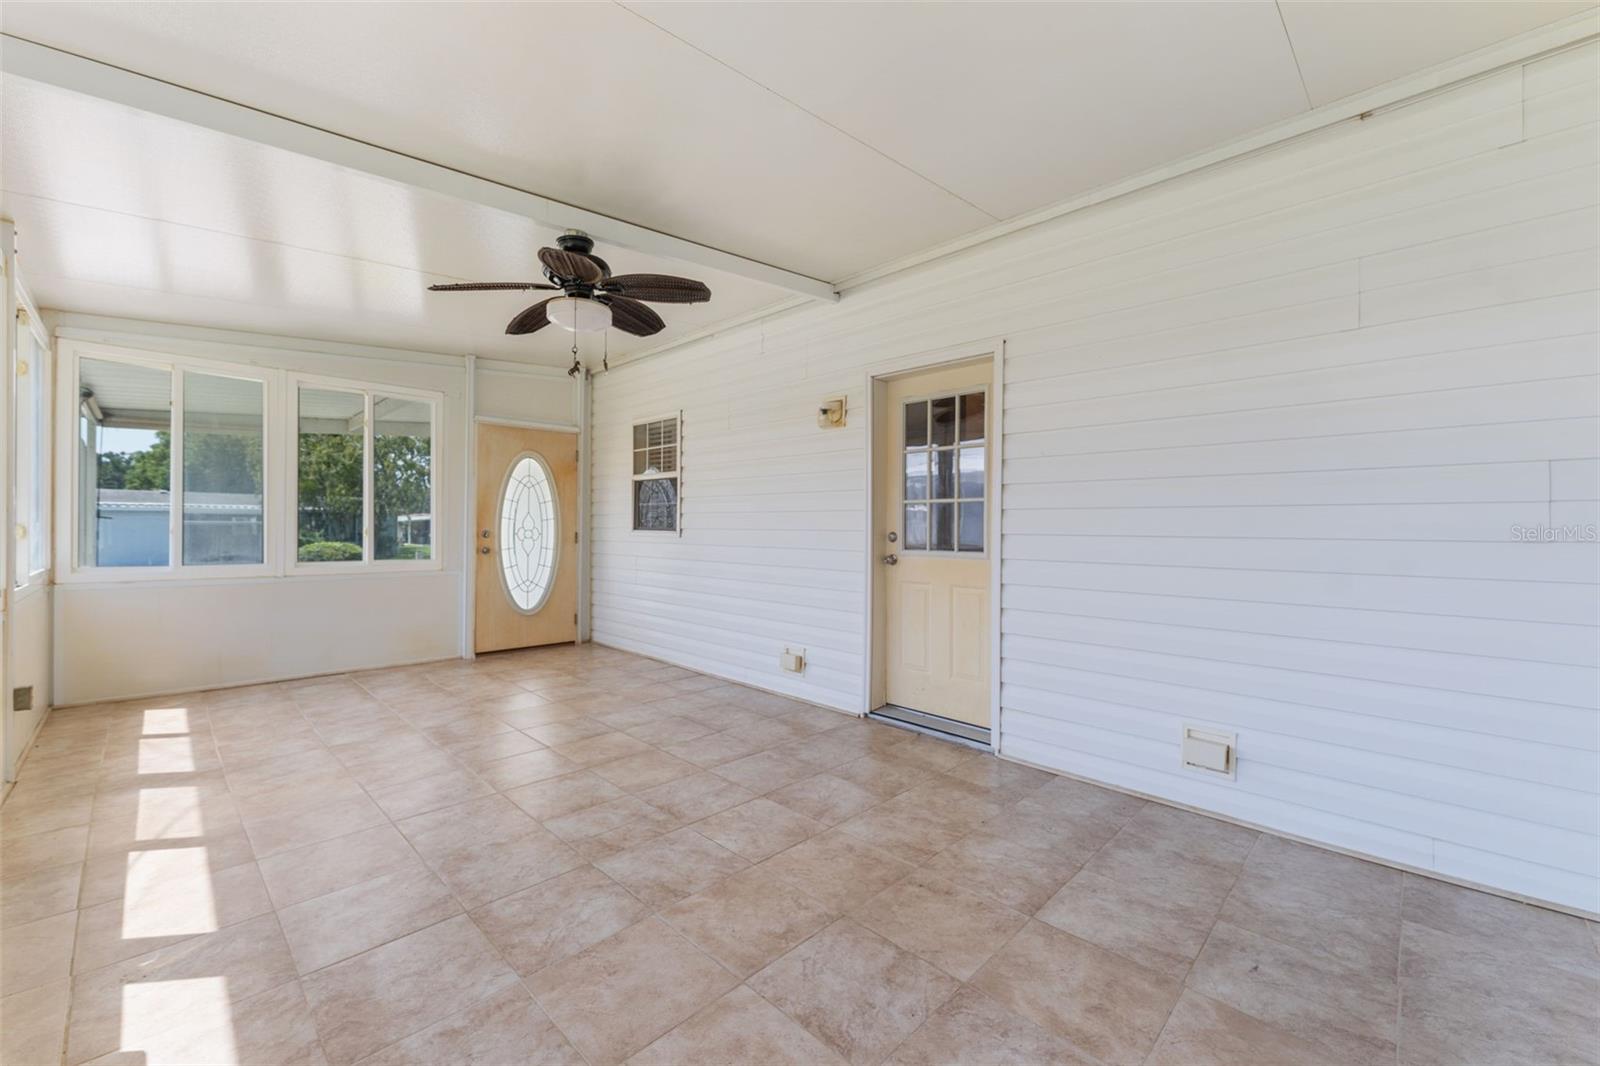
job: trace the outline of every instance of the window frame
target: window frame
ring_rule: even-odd
[[[629,488],[628,507],[630,519],[630,529],[633,534],[681,536],[683,531],[684,448],[683,415],[682,410],[660,415],[631,418],[628,423]],[[639,427],[669,421],[675,424],[675,468],[669,473],[633,473],[633,456],[639,450],[633,446],[634,433]],[[673,527],[666,529],[650,529],[637,526],[637,513],[635,501],[636,486],[640,481],[673,480],[678,484]]]
[[[59,391],[57,438],[59,455],[72,457],[65,501],[56,510],[63,523],[56,543],[68,565],[57,579],[64,582],[131,582],[260,577],[274,575],[276,544],[270,514],[272,507],[272,471],[276,458],[271,425],[277,390],[275,373],[262,367],[90,342],[75,342],[65,347],[58,363],[64,385]],[[169,373],[171,456],[169,471],[168,562],[163,566],[86,566],[81,557],[80,526],[84,493],[78,438],[80,365],[84,358],[148,368]],[[183,376],[186,371],[259,382],[263,389],[262,457],[263,473],[263,558],[261,563],[232,564],[186,564],[182,563],[183,465]]]
[[[895,413],[898,424],[895,431],[899,449],[899,490],[901,515],[896,521],[902,540],[894,549],[900,554],[955,560],[988,560],[995,531],[990,524],[994,487],[998,479],[992,476],[994,418],[992,387],[988,384],[921,394],[904,399]],[[933,400],[957,397],[957,426],[955,443],[947,447],[930,444],[918,450],[931,455],[940,449],[954,452],[953,478],[958,494],[950,499],[940,497],[939,502],[950,502],[955,509],[955,549],[907,548],[904,543],[904,511],[907,503],[929,503],[929,542],[932,543],[932,467],[929,471],[929,497],[919,501],[908,501],[904,494],[905,421],[904,408],[920,402],[932,404]],[[980,392],[984,397],[984,436],[981,443],[984,453],[984,475],[983,518],[984,548],[979,551],[960,549],[959,506],[961,502],[978,502],[964,500],[959,493],[960,455],[965,445],[960,441],[959,418],[959,397]]]
[[[271,427],[273,407],[273,389],[269,377],[261,372],[237,373],[232,368],[202,360],[202,366],[178,365],[173,366],[173,427],[171,481],[174,486],[172,520],[175,532],[169,564],[194,577],[231,575],[245,573],[272,572],[274,565],[274,546],[271,534],[270,502],[271,470],[275,458]],[[187,489],[184,484],[186,441],[185,376],[192,371],[206,376],[261,383],[262,387],[261,433],[262,449],[262,561],[257,563],[188,564],[183,561]]]
[[[61,338],[56,347],[51,454],[63,458],[51,473],[54,580],[62,584],[120,584],[177,582],[215,582],[382,573],[432,573],[446,569],[439,538],[449,516],[440,515],[442,463],[446,392],[384,383],[366,377],[346,378],[308,373],[284,367],[237,361],[250,355],[237,352],[232,360],[174,352],[158,347],[133,347],[115,340],[71,336]],[[167,371],[172,375],[173,445],[172,484],[182,490],[181,384],[183,371],[263,382],[263,563],[183,565],[181,549],[182,493],[176,490],[169,515],[168,564],[160,567],[104,567],[82,564],[78,553],[82,494],[77,393],[81,359],[99,359]],[[298,531],[298,389],[302,382],[314,387],[363,393],[370,416],[370,396],[390,396],[427,402],[430,414],[430,494],[432,551],[428,560],[367,560],[350,562],[303,564],[295,557]],[[363,474],[367,508],[372,500],[370,448],[364,448]]]
[[[439,448],[443,395],[435,391],[296,372],[285,372],[285,436],[287,451],[287,475],[283,513],[283,572],[290,577],[359,573],[436,571],[444,568],[437,538],[439,519]],[[298,558],[299,513],[299,398],[302,387],[363,394],[363,557],[359,560],[305,563]],[[402,398],[426,403],[429,410],[429,451],[430,537],[433,549],[428,559],[375,559],[375,438],[374,403],[378,396]]]
[[[53,352],[51,342],[25,292],[16,287],[18,349],[14,361],[10,448],[19,484],[21,480],[23,449],[19,447],[17,407],[23,393],[19,383],[27,378],[27,391],[32,406],[31,421],[32,438],[26,455],[32,460],[27,476],[30,490],[24,509],[17,507],[17,484],[13,483],[13,523],[27,533],[13,542],[13,590],[18,596],[47,584],[54,556],[52,543],[53,465]],[[17,567],[15,551],[18,546],[25,546],[25,565]],[[31,358],[23,359],[23,338],[32,339]],[[41,545],[40,565],[34,566],[34,544]]]

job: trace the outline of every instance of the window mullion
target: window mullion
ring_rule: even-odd
[[[280,401],[284,424],[283,489],[285,502],[280,523],[282,542],[278,547],[279,573],[290,573],[298,563],[298,539],[301,505],[299,478],[300,454],[300,398],[301,384],[296,376],[284,374],[283,397]]]
[[[176,569],[183,565],[182,520],[184,506],[183,487],[183,391],[184,373],[181,366],[171,366],[171,394],[169,480],[169,568]]]
[[[364,391],[363,490],[363,561],[370,564],[375,558],[374,533],[374,501],[373,497],[375,481],[374,428],[374,394],[370,391]]]

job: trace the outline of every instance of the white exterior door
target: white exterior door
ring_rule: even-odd
[[[884,578],[884,674],[886,703],[985,728],[989,727],[990,549],[988,542],[990,486],[989,393],[991,366],[986,362],[897,378],[886,383],[885,417],[877,432],[877,506],[884,537],[876,556]]]

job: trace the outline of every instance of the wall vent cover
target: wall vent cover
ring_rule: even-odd
[[[1181,758],[1184,768],[1230,779],[1236,778],[1236,734],[1184,724],[1181,745]]]

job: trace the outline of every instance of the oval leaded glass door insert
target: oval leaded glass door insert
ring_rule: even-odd
[[[507,595],[518,610],[530,614],[540,610],[549,594],[556,567],[559,518],[551,477],[543,459],[525,452],[512,464],[502,491],[500,505],[500,549],[501,571]]]

